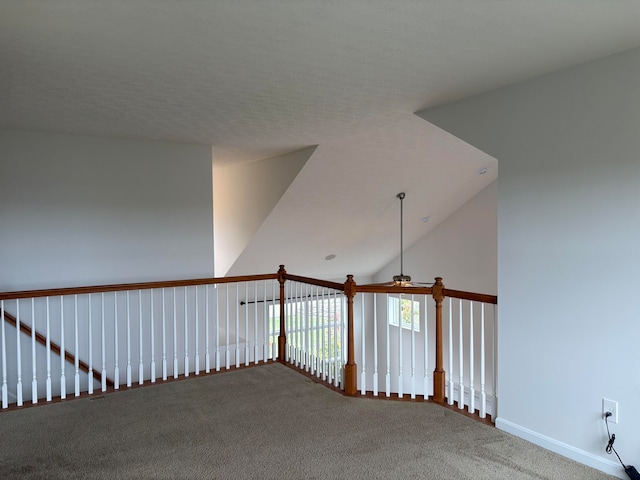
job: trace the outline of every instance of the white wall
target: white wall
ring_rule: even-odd
[[[213,276],[213,258],[211,148],[204,146],[14,131],[0,131],[0,266],[0,291]]]
[[[218,166],[214,166],[214,214],[215,236],[215,276],[225,276],[253,236],[313,153],[316,147],[309,147],[298,151],[252,163]],[[242,273],[232,272],[234,274],[267,273],[250,271]],[[277,259],[273,269],[278,269]]]
[[[640,234],[640,128],[640,48],[428,111],[420,115],[497,158],[500,164],[498,234],[499,358],[499,427],[578,460],[625,478],[615,458],[605,455],[606,435],[601,413],[603,396],[620,402],[620,424],[612,427],[617,436],[616,447],[626,464],[640,463],[640,414],[637,407],[640,390],[637,343],[640,336],[640,307],[637,301]]]

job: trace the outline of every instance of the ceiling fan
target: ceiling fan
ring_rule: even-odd
[[[378,285],[405,287],[411,287],[428,286],[433,285],[433,282],[429,283],[413,282],[411,280],[411,276],[404,274],[403,265],[404,267],[403,260],[403,202],[406,196],[405,192],[399,192],[396,196],[400,201],[400,275],[394,275],[391,282],[383,283]]]

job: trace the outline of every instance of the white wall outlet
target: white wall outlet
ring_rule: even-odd
[[[618,422],[618,402],[610,399],[602,398],[602,410],[603,418],[609,411],[612,415],[608,419],[609,422],[617,424]]]

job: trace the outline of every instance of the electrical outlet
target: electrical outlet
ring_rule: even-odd
[[[612,414],[608,419],[609,422],[617,424],[618,422],[618,402],[610,399],[602,398],[602,413],[604,417],[608,411]]]

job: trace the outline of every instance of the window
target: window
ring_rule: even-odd
[[[399,316],[402,320],[402,327],[411,330],[413,325],[414,332],[420,332],[420,303],[414,300],[396,297],[388,297],[388,314],[389,324],[395,326],[399,326]]]
[[[286,334],[288,344],[297,348],[305,348],[307,352],[327,360],[336,360],[341,354],[341,347],[343,342],[342,315],[342,309],[343,305],[341,296],[321,299],[294,301],[289,301],[286,306],[287,326]],[[280,329],[280,304],[269,305],[269,334],[271,338],[271,343],[275,345]]]
[[[287,315],[291,324],[288,329],[288,333],[296,333],[304,329],[312,330],[319,330],[331,328],[335,325],[339,330],[341,322],[342,302],[342,298],[326,298],[315,300],[289,301],[286,306]],[[269,305],[269,330],[271,335],[278,335],[280,324],[280,306],[277,302]]]

